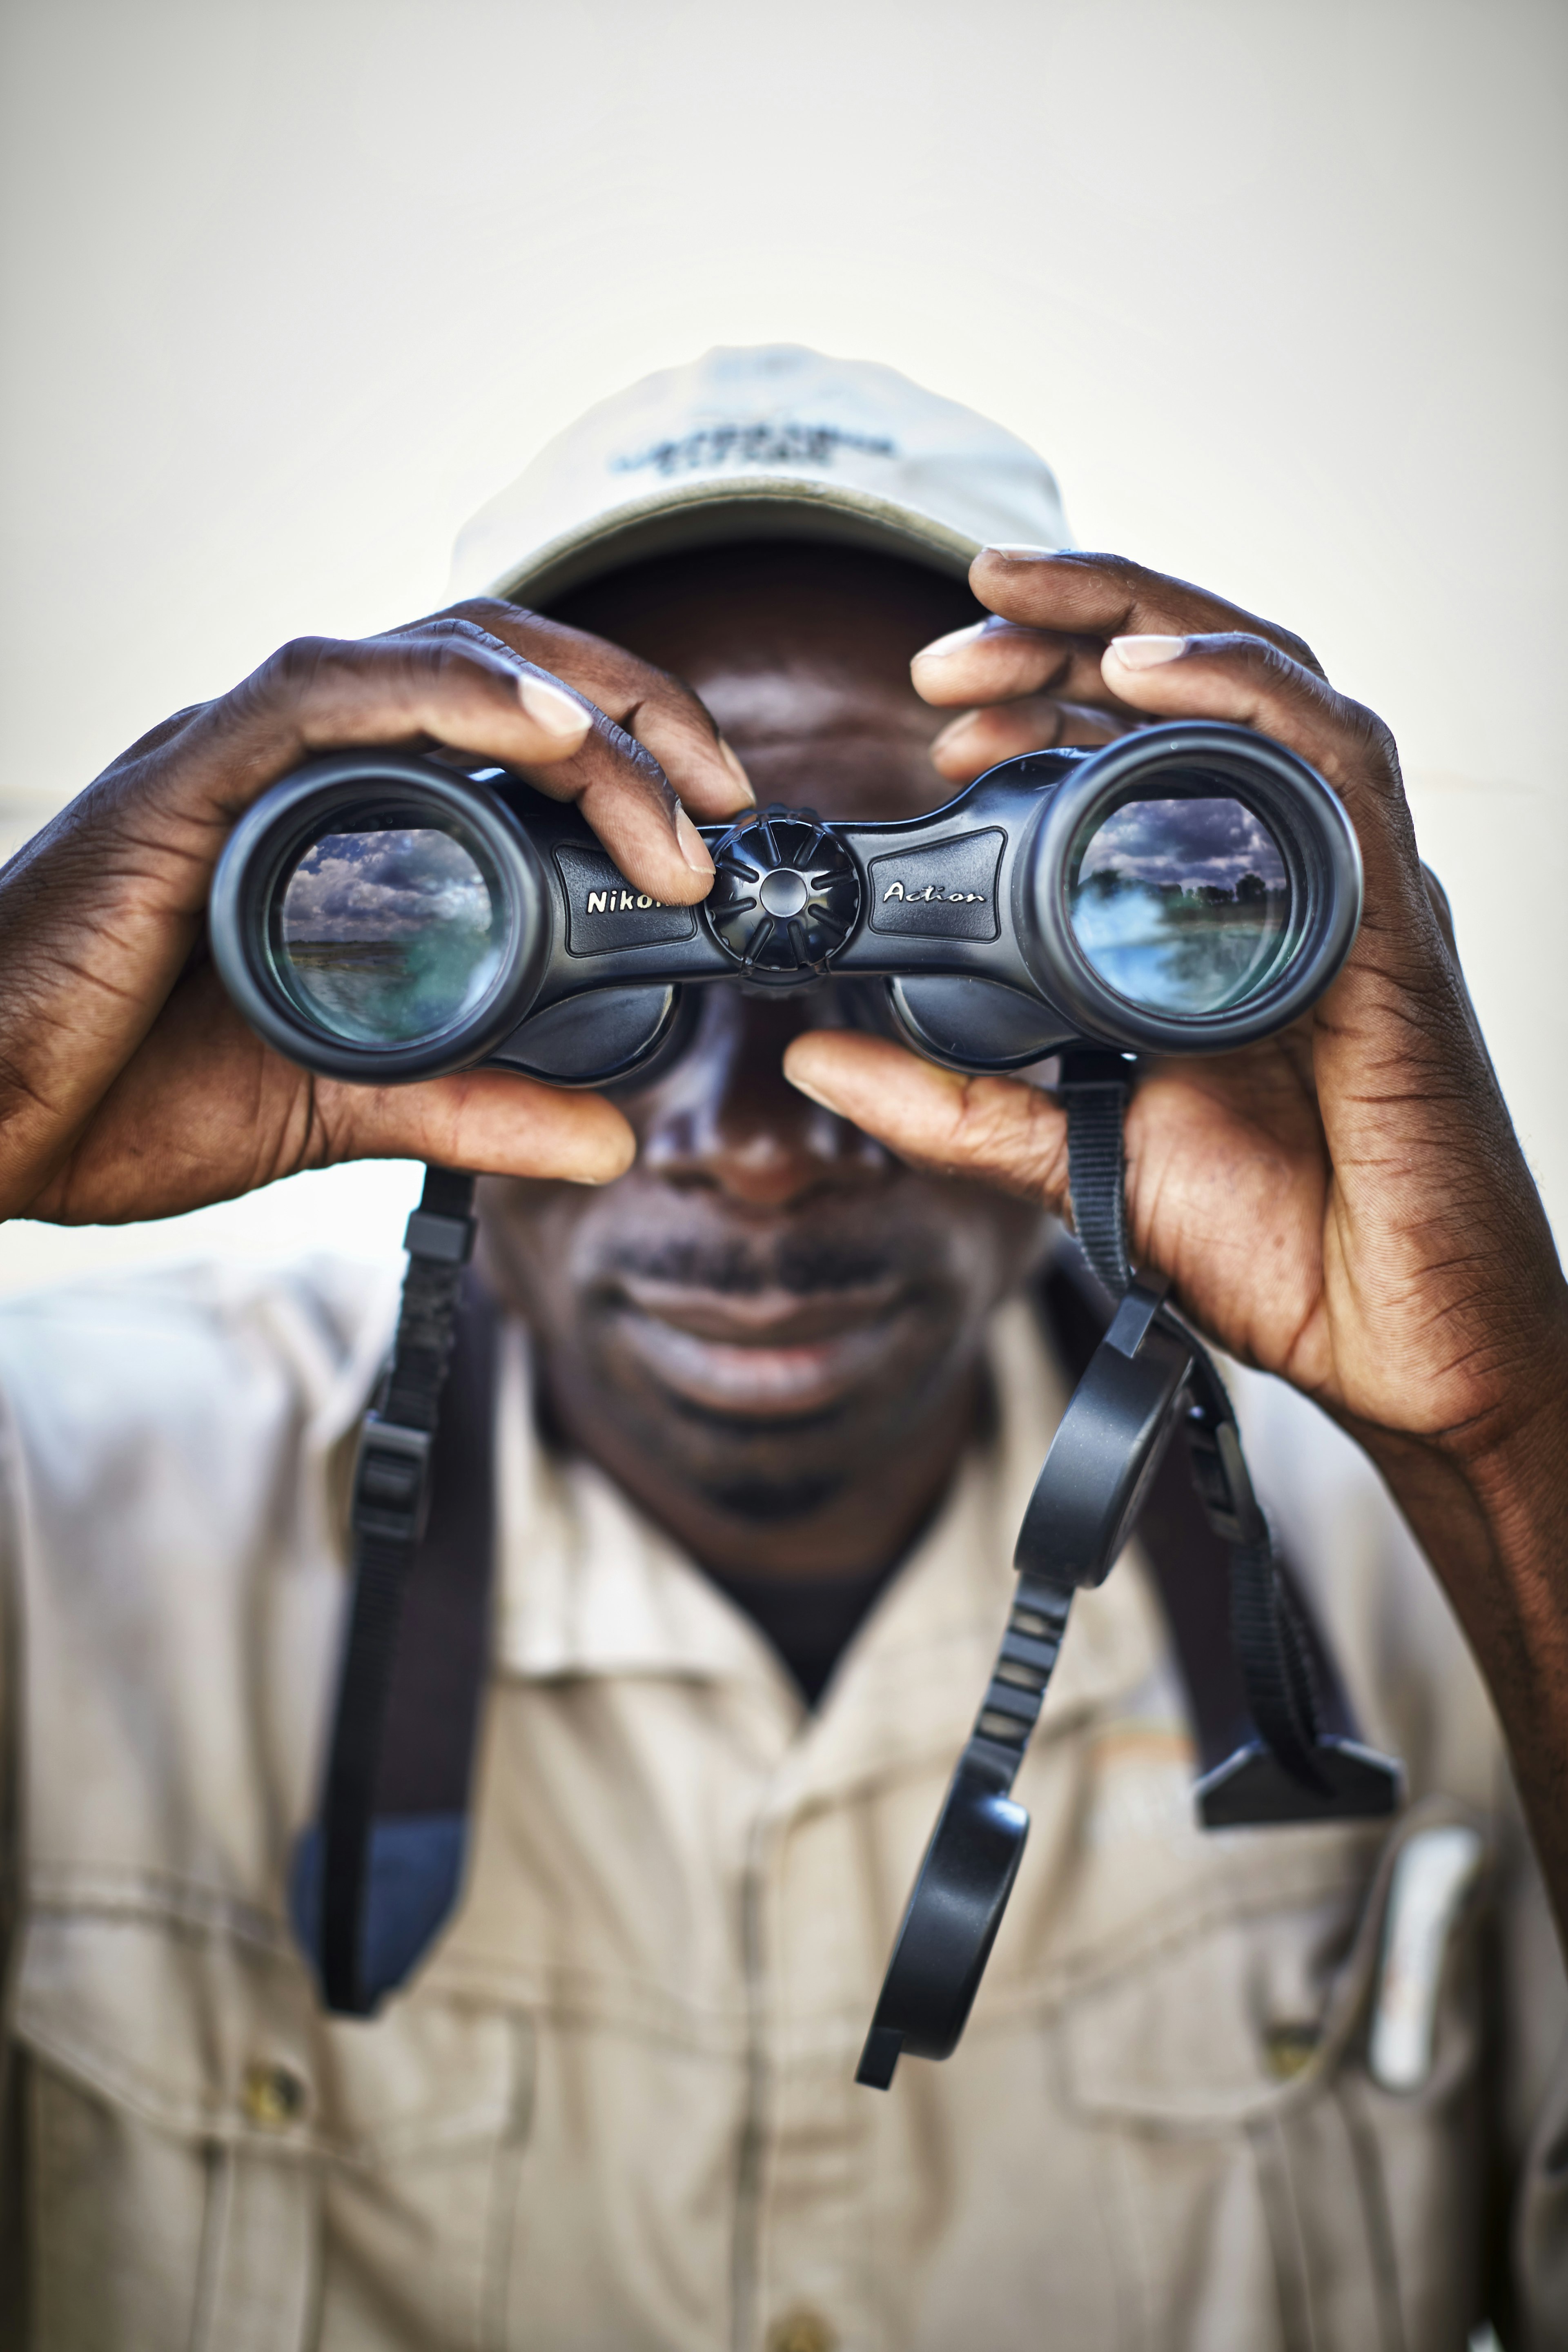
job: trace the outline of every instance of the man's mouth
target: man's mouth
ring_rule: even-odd
[[[654,1379],[694,1404],[736,1417],[788,1418],[819,1413],[881,1370],[905,1336],[913,1302],[908,1283],[892,1278],[805,1295],[781,1287],[722,1290],[622,1273],[613,1298],[623,1339]]]

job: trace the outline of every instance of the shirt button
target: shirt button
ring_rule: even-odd
[[[775,2321],[768,2332],[766,2352],[834,2352],[838,2340],[836,2332],[820,2314],[806,2308],[796,2308]]]
[[[241,2089],[241,2104],[246,2116],[255,2125],[279,2129],[300,2119],[307,2105],[307,2086],[299,2074],[281,2063],[254,2060],[245,2070]]]
[[[1289,2081],[1308,2068],[1315,2058],[1321,2040],[1321,2032],[1317,2024],[1288,2021],[1270,2025],[1263,2035],[1268,2069],[1279,2080]]]

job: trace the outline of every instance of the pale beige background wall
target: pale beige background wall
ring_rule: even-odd
[[[1196,578],[1305,632],[1339,681],[1387,715],[1403,743],[1425,853],[1443,874],[1506,1089],[1561,1231],[1568,1218],[1563,961],[1567,786],[1559,677],[1568,625],[1563,562],[1568,9],[1521,0],[1236,0],[1053,5],[1053,0],[773,0],[771,5],[531,0],[7,0],[3,37],[5,546],[0,620],[0,819],[15,839],[166,709],[222,688],[293,633],[367,631],[440,602],[456,526],[580,407],[628,379],[721,341],[793,338],[892,362],[1021,430],[1058,466],[1078,535]],[[164,1228],[64,1234],[18,1223],[0,1232],[0,1287],[130,1255],[327,1243],[392,1255],[412,1173],[398,1167],[312,1178]]]

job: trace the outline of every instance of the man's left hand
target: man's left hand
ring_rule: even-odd
[[[953,781],[1051,737],[1045,712],[1054,703],[1099,712],[1107,734],[1153,719],[1198,719],[1248,725],[1294,750],[1331,782],[1351,813],[1366,866],[1363,922],[1344,969],[1313,1010],[1283,1034],[1236,1053],[1145,1062],[1126,1116],[1127,1207],[1133,1262],[1168,1274],[1181,1306],[1231,1356],[1289,1380],[1352,1429],[1384,1470],[1455,1599],[1510,1727],[1539,1833],[1550,1781],[1561,1897],[1568,1912],[1568,1297],[1552,1241],[1426,888],[1391,733],[1373,714],[1333,690],[1301,641],[1191,586],[1105,556],[991,549],[975,560],[971,585],[996,616],[915,656],[914,682],[930,702],[979,707],[939,739],[937,758]],[[1066,1115],[1047,1092],[1015,1080],[952,1076],[881,1040],[817,1032],[791,1045],[785,1069],[796,1085],[913,1162],[990,1181],[1067,1211]]]

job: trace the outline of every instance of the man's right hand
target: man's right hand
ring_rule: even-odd
[[[510,768],[553,798],[575,801],[628,879],[664,899],[689,903],[706,895],[713,867],[689,817],[716,822],[751,803],[744,775],[699,701],[675,680],[605,642],[506,604],[479,599],[371,641],[305,640],[282,648],[230,694],[167,719],[119,759],[0,872],[0,1213],[72,1223],[157,1218],[230,1197],[298,1171],[358,1158],[408,1157],[497,1173],[605,1181],[630,1164],[634,1138],[620,1113],[596,1096],[559,1092],[511,1073],[480,1070],[399,1087],[361,1087],[315,1077],[288,1064],[254,1035],[230,1004],[205,948],[205,909],[213,870],[232,824],[266,789],[308,756],[363,745],[442,746]]]

